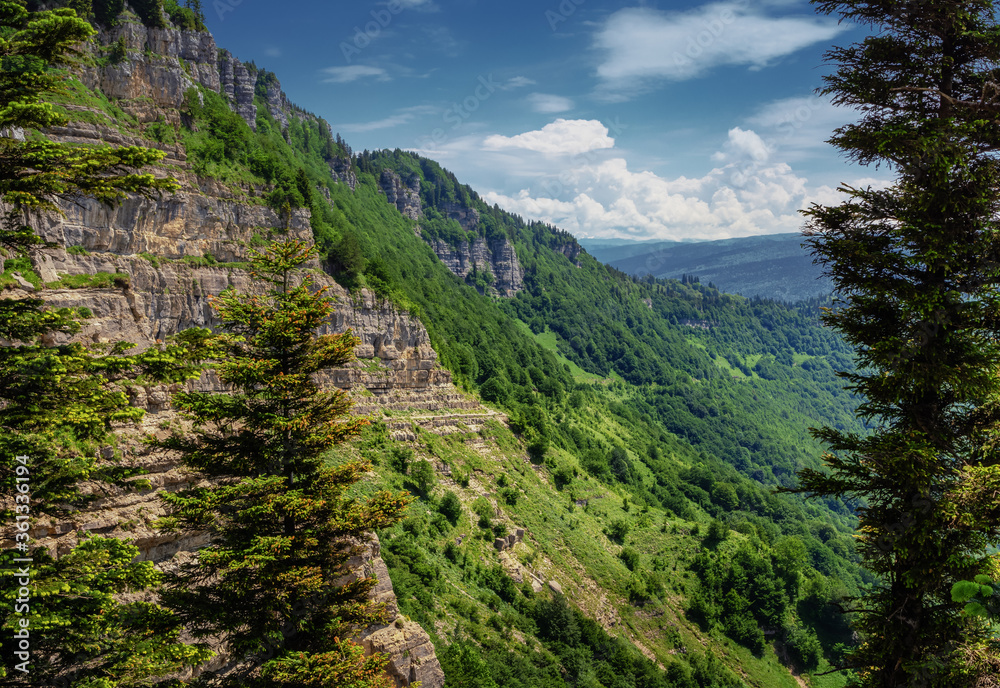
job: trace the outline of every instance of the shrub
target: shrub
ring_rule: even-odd
[[[604,530],[605,535],[611,540],[620,545],[624,543],[624,539],[629,533],[632,525],[627,521],[623,519],[616,519],[609,524]]]
[[[426,497],[433,488],[436,482],[435,472],[433,466],[427,460],[421,460],[414,463],[410,468],[409,474],[412,483],[421,496]]]
[[[789,632],[785,641],[792,659],[800,670],[813,670],[817,668],[822,657],[822,647],[814,630],[801,627],[793,627]]]
[[[632,548],[627,546],[622,548],[619,554],[619,557],[629,570],[636,572],[639,566],[641,558],[639,552]]]
[[[502,378],[494,376],[486,380],[480,388],[480,395],[484,401],[500,404],[505,403],[510,393],[510,388],[507,382]]]
[[[388,462],[390,467],[397,472],[405,475],[408,471],[409,467],[414,455],[413,449],[403,446],[394,446],[389,450],[388,457]]]
[[[451,491],[447,491],[442,497],[438,506],[438,510],[452,525],[456,525],[462,513],[462,507],[459,499],[455,493]]]

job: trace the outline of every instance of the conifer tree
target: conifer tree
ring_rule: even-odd
[[[1000,256],[1000,33],[993,1],[814,0],[818,10],[874,29],[862,43],[831,50],[827,58],[837,66],[823,90],[838,104],[858,109],[860,120],[836,130],[830,142],[855,161],[891,169],[896,179],[888,189],[843,187],[846,199],[840,206],[814,206],[807,211],[809,244],[836,283],[840,299],[824,318],[857,350],[857,371],[844,376],[863,400],[857,413],[872,429],[865,435],[825,428],[815,433],[829,445],[829,474],[804,471],[801,487],[812,494],[860,498],[859,552],[880,581],[853,606],[860,642],[846,660],[858,686],[978,686],[1000,674],[997,637],[982,617],[967,614],[950,593],[957,581],[998,580],[998,560],[987,552],[1000,541]]]
[[[194,374],[182,347],[174,346],[133,354],[123,342],[96,351],[75,343],[52,347],[43,343],[43,336],[77,332],[79,310],[46,308],[42,299],[0,299],[0,477],[4,539],[14,545],[0,552],[0,653],[0,681],[7,685],[134,686],[202,662],[212,653],[178,642],[180,627],[168,612],[148,602],[119,602],[116,595],[154,587],[159,576],[149,562],[135,562],[138,550],[128,542],[102,537],[84,538],[72,552],[58,558],[33,545],[34,531],[42,516],[58,522],[87,503],[79,483],[127,488],[139,468],[97,456],[97,449],[112,445],[112,431],[139,419],[143,412],[129,405],[127,386],[184,380]],[[9,268],[15,260],[30,269],[29,253],[44,243],[25,221],[29,210],[55,211],[58,197],[86,195],[111,204],[130,192],[145,193],[176,189],[176,182],[136,171],[162,157],[162,153],[138,147],[76,146],[51,141],[37,131],[67,121],[42,99],[60,91],[66,74],[56,69],[83,57],[82,45],[95,31],[69,9],[29,13],[21,1],[0,0],[0,198],[3,214],[0,241]]]
[[[254,276],[269,286],[264,296],[241,295],[229,289],[213,301],[223,322],[213,366],[230,393],[178,393],[173,403],[194,423],[192,432],[163,440],[161,445],[180,452],[184,464],[213,480],[212,486],[164,496],[172,513],[166,528],[208,530],[213,542],[169,579],[164,601],[182,617],[194,636],[222,639],[235,667],[223,675],[204,675],[199,682],[208,685],[271,686],[351,686],[376,688],[393,684],[382,671],[384,657],[366,657],[350,639],[355,629],[383,620],[383,611],[367,598],[375,579],[362,578],[346,583],[347,561],[366,532],[396,523],[408,499],[405,494],[379,493],[367,499],[354,499],[347,492],[371,467],[356,459],[333,467],[324,461],[329,448],[360,430],[366,419],[343,419],[351,404],[343,391],[320,391],[313,377],[322,370],[351,360],[357,340],[351,333],[315,336],[331,315],[332,300],[297,269],[314,254],[314,248],[297,241],[284,241],[251,255]]]

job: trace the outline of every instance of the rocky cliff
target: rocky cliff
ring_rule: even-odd
[[[248,293],[261,289],[245,269],[248,248],[277,235],[312,240],[308,211],[298,210],[283,218],[256,200],[261,189],[235,187],[197,176],[188,166],[182,145],[156,144],[142,138],[142,122],[179,122],[186,92],[195,83],[227,95],[236,111],[253,126],[255,118],[253,73],[227,52],[218,52],[210,34],[172,29],[150,29],[136,22],[125,21],[100,35],[105,45],[124,37],[128,58],[117,64],[89,67],[80,75],[83,82],[102,91],[140,124],[90,116],[49,132],[53,139],[83,143],[159,145],[168,154],[158,175],[169,173],[181,182],[181,191],[158,198],[131,197],[113,209],[84,198],[62,203],[62,213],[31,218],[40,235],[61,247],[45,250],[33,257],[33,268],[46,286],[36,293],[53,306],[86,306],[92,313],[78,337],[87,342],[128,340],[143,347],[189,327],[215,327],[218,323],[208,298],[231,286]],[[361,340],[354,364],[327,373],[324,380],[365,399],[368,411],[384,402],[408,408],[450,408],[467,403],[452,387],[450,373],[439,366],[426,330],[418,320],[366,291],[349,295],[314,262],[315,278],[337,298],[337,310],[329,325],[330,332],[351,329]],[[153,489],[101,495],[89,510],[63,522],[42,523],[34,537],[56,551],[69,551],[81,531],[131,538],[140,549],[142,557],[164,566],[206,543],[204,534],[188,534],[181,538],[159,534],[151,524],[163,512],[156,492],[186,488],[192,481],[172,455],[149,455],[135,438],[123,437],[119,449],[125,461],[142,463]],[[366,629],[363,639],[368,650],[383,650],[391,655],[391,672],[401,687],[419,679],[426,688],[438,688],[444,680],[428,636],[420,626],[399,616],[388,575],[375,541],[360,553],[356,569],[379,576],[378,596],[389,604],[394,620],[388,627]],[[161,434],[179,422],[169,406],[170,389],[137,389],[132,402],[149,410],[145,430]],[[272,116],[286,124],[292,109],[276,81],[266,100]],[[114,287],[65,289],[72,276],[94,276],[101,272],[114,275]],[[212,389],[217,383],[207,374],[195,386]],[[26,290],[12,289],[5,297],[27,297]]]
[[[482,237],[452,245],[439,239],[424,237],[437,256],[454,274],[464,278],[474,270],[490,272],[494,279],[492,286],[496,293],[505,297],[512,297],[523,288],[523,269],[519,262],[513,246],[506,237],[489,241]],[[403,215],[418,222],[423,216],[420,198],[420,179],[415,176],[405,182],[393,170],[383,169],[378,182],[388,201]],[[456,202],[443,204],[439,210],[447,217],[458,222],[467,233],[479,233],[480,217],[478,210]],[[420,228],[418,224],[415,229],[420,234]]]
[[[420,178],[415,176],[409,179],[405,183],[397,173],[389,169],[383,169],[379,181],[379,186],[390,204],[394,205],[401,214],[415,221],[419,221],[422,216],[422,211],[420,197]]]
[[[226,50],[220,50],[218,58],[218,67],[222,92],[225,93],[233,110],[243,118],[252,129],[256,130],[256,117],[257,109],[254,100],[256,74],[252,74],[243,63],[236,59]]]

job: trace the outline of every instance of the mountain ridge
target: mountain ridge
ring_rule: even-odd
[[[811,298],[823,297],[832,293],[832,282],[824,275],[821,267],[814,265],[811,256],[802,246],[803,237],[796,233],[789,233],[740,238],[692,242],[659,241],[616,243],[609,241],[595,242],[585,239],[580,242],[596,258],[628,273],[640,277],[647,274],[666,279],[680,279],[685,276],[713,283],[723,291],[740,294],[747,297],[767,298],[791,303]]]
[[[566,232],[491,207],[437,163],[403,151],[354,152],[319,119],[293,107],[270,76],[228,91],[222,72],[240,73],[234,59],[209,50],[205,33],[143,26],[127,16],[100,36],[105,47],[124,39],[126,58],[80,75],[97,90],[76,93],[73,125],[55,134],[76,141],[144,142],[170,151],[161,173],[176,174],[185,187],[177,197],[145,202],[135,199],[113,212],[86,203],[62,220],[41,220],[42,232],[65,247],[43,252],[24,273],[53,305],[87,306],[94,311],[87,338],[156,340],[187,326],[217,324],[206,298],[230,284],[253,290],[246,278],[246,251],[280,235],[315,239],[326,256],[311,266],[342,302],[332,330],[353,326],[362,339],[354,365],[330,372],[333,385],[348,387],[374,424],[368,434],[337,452],[371,459],[377,484],[408,489],[420,497],[406,522],[378,535],[403,619],[418,621],[443,662],[440,677],[429,660],[405,663],[406,646],[394,654],[400,686],[420,678],[428,688],[480,676],[505,686],[614,685],[616,673],[656,686],[735,686],[745,682],[790,687],[797,684],[777,655],[787,644],[812,663],[831,659],[844,630],[823,617],[835,599],[868,580],[855,567],[849,510],[833,502],[810,504],[771,493],[774,486],[793,484],[795,469],[818,465],[819,447],[804,430],[816,417],[853,428],[849,402],[832,370],[850,366],[849,349],[815,324],[815,307],[752,302],[700,284],[636,278],[599,263]],[[172,427],[168,389],[150,389],[137,396],[166,428]],[[141,526],[110,516],[93,528],[131,538],[153,519],[135,514]],[[713,562],[766,572],[759,587],[723,578]],[[766,641],[763,629],[778,621],[782,640]],[[96,286],[100,272],[122,275],[113,286]]]

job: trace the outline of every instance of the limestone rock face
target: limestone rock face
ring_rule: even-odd
[[[367,653],[386,653],[391,657],[388,670],[399,688],[404,688],[418,682],[425,688],[435,688],[444,685],[444,675],[428,635],[421,626],[399,614],[398,606],[386,565],[380,555],[380,543],[373,533],[368,542],[362,543],[359,554],[351,560],[350,565],[354,572],[351,578],[361,575],[378,578],[378,584],[372,592],[374,600],[385,604],[390,621],[387,625],[369,627],[362,632],[359,639]]]
[[[86,68],[80,76],[88,86],[99,89],[112,99],[141,100],[146,102],[148,118],[134,111],[139,103],[131,102],[128,109],[145,121],[154,121],[161,109],[176,109],[182,106],[186,91],[196,82],[211,90],[218,91],[220,86],[216,44],[210,33],[170,28],[149,28],[138,22],[123,20],[116,26],[101,30],[98,41],[106,46],[124,38],[128,58],[120,63]]]
[[[330,162],[330,168],[332,176],[337,180],[348,185],[352,192],[354,191],[358,182],[356,174],[352,166],[350,159],[339,157]]]
[[[564,244],[553,247],[553,250],[563,254],[565,256],[572,262],[578,265],[577,259],[582,249],[581,245],[575,241],[571,241]]]
[[[252,129],[256,130],[256,107],[254,100],[256,77],[250,73],[246,66],[237,59],[227,50],[222,50],[219,56],[218,65],[219,78],[221,89],[226,95],[235,112],[241,116]]]
[[[15,298],[41,297],[52,306],[86,307],[92,314],[75,337],[84,342],[130,341],[142,349],[189,327],[216,327],[219,323],[208,299],[231,287],[245,293],[262,293],[266,287],[245,270],[250,247],[270,238],[312,239],[309,210],[300,209],[282,217],[260,202],[261,187],[228,185],[194,174],[181,144],[158,144],[136,138],[134,131],[75,121],[47,132],[53,140],[76,143],[156,146],[165,151],[167,169],[152,170],[157,176],[172,175],[182,184],[178,193],[151,198],[131,197],[112,208],[84,198],[61,201],[59,214],[35,215],[28,220],[45,239],[62,247],[40,251],[32,259],[34,270],[48,286],[31,295],[27,281],[3,295]],[[187,91],[195,83],[226,95],[233,107],[252,127],[257,121],[253,99],[257,76],[225,50],[219,53],[210,33],[150,28],[126,21],[100,35],[105,46],[123,37],[128,57],[117,65],[84,68],[80,76],[86,85],[100,89],[143,123],[164,120],[178,125]],[[349,390],[373,407],[385,401],[405,407],[449,408],[460,403],[449,372],[441,367],[421,321],[367,291],[350,295],[314,262],[306,266],[336,300],[336,309],[326,329],[330,333],[350,329],[362,340],[356,351],[357,361],[317,376],[321,384]],[[185,489],[198,479],[178,466],[176,456],[149,453],[138,441],[122,438],[117,448],[126,463],[143,467],[151,488],[132,492],[93,485],[95,500],[89,508],[63,522],[40,523],[32,536],[55,552],[69,552],[81,531],[134,540],[142,558],[166,567],[208,543],[208,534],[163,535],[152,526],[163,513],[158,492]],[[393,676],[401,687],[421,679],[425,688],[440,688],[444,678],[426,633],[397,614],[385,629],[367,629],[369,650],[390,652]],[[131,403],[148,411],[143,431],[163,434],[179,421],[169,405],[173,387],[134,388]],[[289,117],[312,118],[289,104],[276,81],[266,95],[269,113],[286,128]],[[114,287],[63,289],[59,280],[71,275],[94,275],[99,272],[115,274]],[[388,573],[375,544],[365,564],[381,579],[376,595],[396,608]],[[340,180],[352,186],[358,182],[347,160],[332,162]],[[187,386],[194,389],[220,389],[217,378],[207,373]],[[59,343],[64,335],[51,335],[47,344]]]
[[[440,260],[455,274],[463,278],[475,269],[489,271],[494,277],[493,289],[501,296],[511,297],[523,288],[523,269],[518,260],[513,246],[506,237],[489,241],[480,237],[471,242],[463,241],[456,248],[439,239],[427,238],[428,242]],[[381,173],[379,184],[388,201],[396,206],[400,213],[413,220],[420,220],[422,213],[420,197],[420,179],[415,178],[405,182],[393,170],[385,169]],[[441,210],[448,218],[456,221],[468,232],[477,232],[480,221],[479,212],[460,203],[452,202],[441,205]]]
[[[432,239],[429,243],[441,261],[455,274],[464,278],[470,273],[475,265],[477,270],[489,269],[495,279],[493,287],[501,296],[511,297],[523,288],[523,269],[520,265],[513,247],[506,238],[489,242],[479,237],[471,242],[462,242],[455,248],[440,240]]]
[[[282,131],[287,130],[289,125],[288,117],[286,113],[291,109],[279,82],[275,79],[268,85],[266,93],[266,100],[269,112],[274,119],[278,122],[281,127]]]
[[[406,184],[393,170],[384,169],[380,177],[379,184],[389,203],[395,205],[401,214],[413,220],[419,220],[422,214],[420,198],[420,183],[419,178],[410,179]]]

